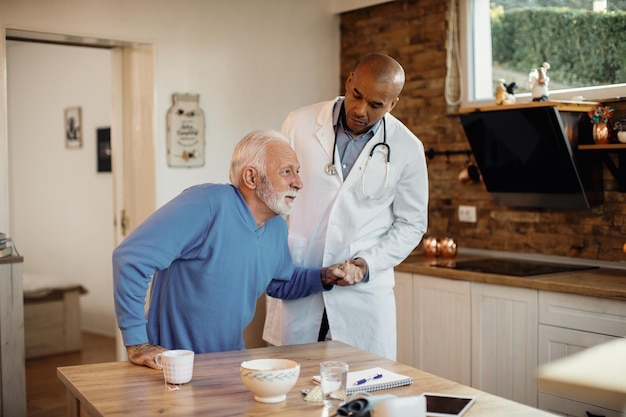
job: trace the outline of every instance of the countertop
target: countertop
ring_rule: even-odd
[[[432,266],[433,263],[452,262],[475,259],[485,258],[490,256],[459,254],[454,259],[433,258],[414,252],[403,262],[395,268],[396,271],[414,273],[443,278],[477,282],[558,292],[626,301],[626,270],[615,268],[600,267],[593,269],[522,277],[465,271],[449,268]]]
[[[23,263],[23,256],[10,255],[8,256],[0,257],[0,264],[20,263]]]

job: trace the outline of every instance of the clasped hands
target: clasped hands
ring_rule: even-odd
[[[343,264],[335,264],[322,269],[321,273],[322,277],[322,283],[326,286],[331,284],[339,286],[347,286],[354,285],[362,281],[367,271],[367,264],[363,258],[347,259]]]

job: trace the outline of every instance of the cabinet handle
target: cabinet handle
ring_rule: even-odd
[[[606,416],[598,415],[594,414],[588,411],[586,411],[587,417],[604,417]]]

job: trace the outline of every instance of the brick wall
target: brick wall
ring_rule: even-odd
[[[579,258],[626,262],[622,248],[626,240],[626,193],[618,193],[616,181],[606,168],[604,174],[604,204],[585,211],[510,208],[493,204],[491,197],[482,184],[463,185],[458,180],[458,174],[467,164],[466,154],[448,156],[436,156],[428,163],[430,187],[429,235],[455,237],[460,247],[563,256]],[[444,84],[446,73],[446,35],[448,2],[440,0],[399,0],[341,14],[341,86],[360,57],[371,52],[386,53],[399,61],[406,71],[407,81],[400,100],[393,113],[397,117],[422,140],[426,149],[460,151],[469,149],[459,118],[449,112],[444,96]],[[457,210],[459,205],[471,205],[477,207],[478,223],[462,223],[458,221]],[[626,117],[626,103],[610,103],[616,107],[616,118]]]

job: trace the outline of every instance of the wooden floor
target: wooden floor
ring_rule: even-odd
[[[82,348],[81,352],[30,359],[26,361],[27,414],[28,417],[67,417],[67,411],[65,401],[65,387],[56,374],[56,368],[60,366],[116,361],[116,351],[115,338],[106,337],[87,333],[82,334]]]

